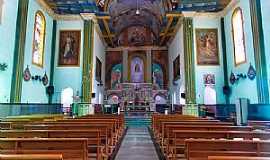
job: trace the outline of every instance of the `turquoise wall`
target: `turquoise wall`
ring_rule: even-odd
[[[204,74],[214,74],[215,76],[216,83],[215,88],[217,95],[217,104],[221,104],[225,103],[225,97],[223,93],[222,87],[224,86],[224,81],[223,62],[221,36],[221,31],[220,18],[218,17],[210,17],[206,15],[206,16],[201,17],[203,16],[195,17],[193,18],[194,32],[194,46],[195,62],[196,92],[196,101],[199,105],[204,103],[204,93],[205,87],[203,79]],[[203,28],[210,29],[218,29],[219,52],[219,59],[220,65],[214,66],[207,66],[197,65],[196,37],[196,33],[195,30],[198,29],[205,29]]]
[[[264,36],[265,42],[264,40],[265,46],[266,62],[267,66],[268,76],[268,86],[270,91],[270,57],[270,26],[269,28],[270,23],[269,19],[270,15],[270,1],[268,0],[261,0],[262,6],[261,4],[262,18],[263,28]]]
[[[65,89],[66,88],[72,88],[74,92],[75,95],[78,90],[80,95],[81,95],[82,70],[83,56],[83,37],[84,39],[83,32],[84,24],[82,20],[77,20],[79,21],[58,21],[57,24],[56,46],[55,55],[56,53],[55,60],[55,66],[54,79],[55,93],[53,96],[53,102],[60,102],[61,100],[61,91]],[[80,54],[80,66],[76,67],[59,67],[58,65],[59,45],[59,41],[60,31],[63,30],[81,30],[81,41]]]
[[[53,96],[53,102],[61,102],[61,93],[64,89],[68,88],[72,88],[75,95],[78,91],[81,96],[82,78],[83,53],[83,44],[84,34],[83,30],[84,28],[84,24],[83,20],[78,20],[76,21],[58,21],[57,24],[56,47],[55,66],[54,79],[55,93]],[[63,30],[81,30],[81,37],[80,60],[80,66],[76,67],[60,67],[58,66],[59,44],[59,39],[60,31]],[[103,84],[105,81],[105,48],[97,32],[96,28],[95,27],[93,47],[94,45],[93,52],[93,64],[92,89],[93,93],[96,93],[96,97],[92,99],[92,103],[98,104],[99,103],[103,103],[103,96],[104,92],[102,87],[97,86],[98,82],[95,80],[96,58],[97,57],[99,58],[102,63],[102,78]]]
[[[0,70],[0,103],[3,102],[9,102],[10,98],[11,82],[12,73],[13,61],[13,57],[15,41],[16,26],[18,7],[18,0],[13,0],[11,1],[9,0],[4,1],[3,12],[2,22],[0,25],[0,63],[4,63],[3,62],[7,63],[8,67],[6,71],[2,72]]]
[[[240,73],[247,74],[248,69],[250,65],[250,63],[255,67],[254,53],[253,44],[253,38],[251,25],[250,10],[250,5],[248,0],[241,0],[233,10],[230,10],[224,18],[225,18],[225,30],[227,54],[228,68],[228,73],[230,78],[231,71],[234,73]],[[244,26],[245,40],[246,52],[247,62],[236,67],[234,63],[234,53],[233,44],[232,29],[231,20],[234,9],[237,8],[237,6],[241,8],[243,12]],[[236,99],[241,98],[249,98],[251,103],[258,103],[258,99],[257,88],[256,79],[252,81],[247,78],[248,79],[242,80],[241,80],[236,84],[232,85],[230,84],[232,89],[232,93],[230,97],[230,101],[231,103],[235,103]]]
[[[53,20],[47,13],[43,11],[37,2],[33,0],[30,0],[29,2],[28,17],[26,37],[24,65],[24,70],[28,64],[32,75],[38,75],[43,76],[46,71],[47,75],[50,79],[50,66],[51,52],[52,30],[53,24]],[[37,66],[32,64],[32,48],[34,33],[34,29],[35,15],[38,10],[42,11],[45,16],[46,20],[46,29],[44,55],[44,64],[43,68]],[[44,103],[48,103],[48,97],[46,94],[46,88],[41,82],[32,80],[27,82],[23,81],[22,86],[22,97],[21,102],[29,102]]]

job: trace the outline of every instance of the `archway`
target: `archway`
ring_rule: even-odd
[[[216,91],[214,87],[214,85],[207,85],[205,86],[204,95],[204,104],[209,105],[217,104],[216,103]]]
[[[62,89],[61,96],[61,104],[63,104],[63,112],[65,113],[70,112],[70,108],[73,103],[73,89],[71,88],[67,88],[63,90]]]

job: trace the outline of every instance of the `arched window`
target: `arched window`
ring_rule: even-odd
[[[45,17],[41,11],[37,11],[35,17],[34,32],[33,45],[32,58],[32,62],[35,66],[36,65],[40,67],[43,67],[44,59],[44,50],[45,38],[46,22]]]
[[[237,8],[233,13],[232,18],[232,31],[233,35],[234,51],[234,56],[235,64],[236,66],[246,62],[246,57],[245,40],[244,30],[243,21],[243,14],[241,8]]]

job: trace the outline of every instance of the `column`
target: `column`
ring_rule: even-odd
[[[128,82],[128,67],[129,69],[128,64],[128,50],[126,49],[124,49],[122,53],[122,59],[123,73],[123,80],[124,84],[126,82]]]
[[[93,51],[94,31],[95,15],[93,14],[81,14],[82,18],[83,16],[84,24],[84,32],[83,51],[83,62],[82,81],[82,102],[89,103],[91,102],[93,77]]]
[[[53,20],[53,26],[52,35],[51,50],[51,55],[50,70],[50,79],[49,86],[54,86],[54,78],[55,62],[55,55],[56,39],[56,35],[57,25],[57,21],[55,20]],[[52,100],[53,94],[49,94],[49,103],[52,103]]]
[[[253,35],[254,53],[254,54],[256,69],[257,77],[256,75],[257,85],[258,99],[258,103],[262,103],[265,104],[269,103],[269,93],[268,84],[267,77],[268,79],[267,73],[267,69],[265,53],[264,38],[262,23],[261,4],[261,0],[250,0],[250,5],[251,19]]]
[[[223,61],[224,77],[224,86],[230,87],[229,86],[228,70],[227,59],[226,43],[225,29],[224,20],[224,19],[225,18],[221,18],[221,29],[222,47],[223,57]],[[225,96],[226,102],[226,104],[229,104],[230,102],[229,95],[226,94]]]
[[[184,50],[185,68],[185,77],[186,99],[186,103],[189,104],[195,104],[196,102],[196,95],[195,90],[196,92],[195,81],[195,70],[194,55],[193,40],[194,42],[193,35],[193,20],[194,19],[185,17],[184,20],[183,24],[184,36]]]
[[[146,79],[147,84],[148,83],[152,83],[152,51],[151,50],[147,50],[146,54],[147,58],[147,72],[146,77],[147,75]]]
[[[18,9],[16,26],[17,26],[16,30],[15,47],[14,52],[13,69],[12,78],[11,89],[10,102],[13,103],[17,103],[21,102],[22,85],[22,81],[24,65],[25,45],[26,34],[27,26],[27,22],[28,10],[29,0],[19,0],[18,5]]]

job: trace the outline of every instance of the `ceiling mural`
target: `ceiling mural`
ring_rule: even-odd
[[[229,4],[231,0],[44,0],[53,10],[55,13],[63,15],[71,14],[90,13],[95,13],[98,17],[98,22],[108,45],[114,47],[122,44],[121,40],[125,34],[122,33],[131,28],[138,33],[142,32],[145,28],[151,31],[152,45],[156,45],[158,41],[160,45],[165,45],[165,43],[175,35],[177,26],[182,18],[181,13],[184,11],[209,12],[217,12],[222,10]],[[143,40],[145,38],[136,36],[134,40]],[[140,42],[135,45],[141,44],[144,45]]]

